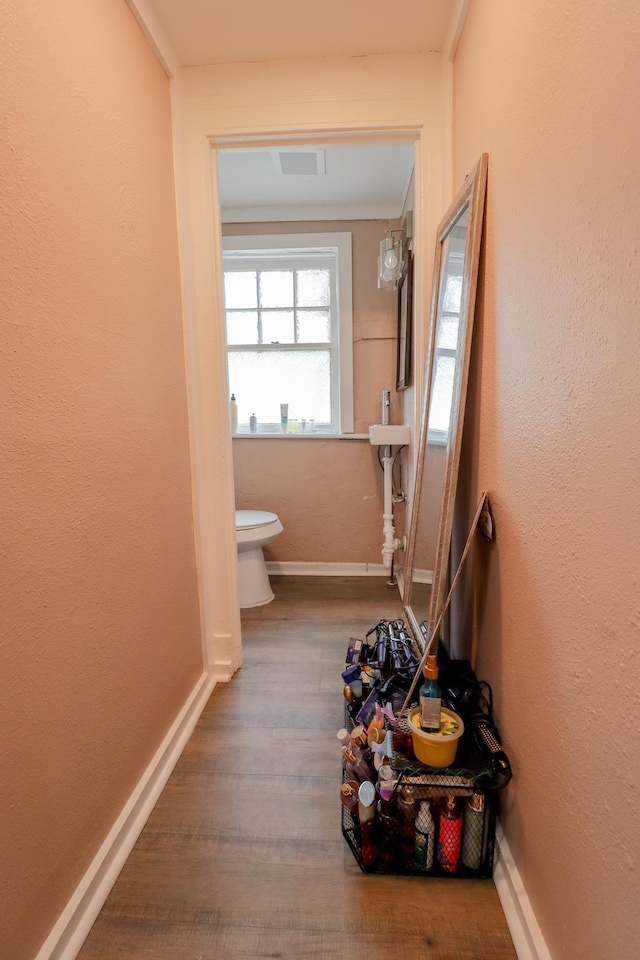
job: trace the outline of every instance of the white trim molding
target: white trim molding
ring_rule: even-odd
[[[442,48],[447,60],[451,62],[454,60],[459,42],[465,23],[469,9],[471,0],[456,0],[451,14],[446,36]]]
[[[216,678],[203,673],[171,726],[162,743],[134,789],[99,850],[34,960],[75,960],[164,787],[192,732],[216,684]]]
[[[268,574],[287,576],[291,575],[337,577],[388,577],[389,573],[381,563],[348,563],[277,561],[267,561],[266,565]]]
[[[494,869],[494,881],[514,945],[519,960],[553,960],[534,914],[532,907],[500,823],[496,826],[496,842],[498,855]]]
[[[173,48],[152,7],[152,0],[125,0],[128,6],[168,77],[173,80],[181,74],[182,68]]]

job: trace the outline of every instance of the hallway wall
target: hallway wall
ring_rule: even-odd
[[[56,0],[48,3],[5,0],[0,13],[2,113],[0,117],[0,295],[3,329],[0,345],[2,538],[0,564],[3,597],[0,618],[2,816],[0,820],[0,954],[9,960],[33,959],[203,670],[194,550],[188,435],[168,81],[123,0]]]
[[[553,960],[635,960],[640,949],[638,851],[639,690],[640,456],[639,194],[640,8],[631,0],[613,5],[592,1],[473,0],[454,64],[454,172],[456,189],[484,150],[490,153],[486,229],[462,473],[469,517],[482,488],[490,492],[497,532],[495,545],[480,547],[485,574],[478,611],[479,675],[493,683],[498,719],[516,772],[502,816],[507,838]]]

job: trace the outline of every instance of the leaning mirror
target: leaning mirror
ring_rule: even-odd
[[[405,615],[419,646],[423,647],[425,635],[430,635],[442,605],[449,557],[468,377],[487,176],[488,156],[484,154],[469,176],[441,222],[437,234],[424,390],[417,455],[414,495],[404,570],[403,600]]]

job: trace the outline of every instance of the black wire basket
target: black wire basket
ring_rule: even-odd
[[[496,820],[498,805],[498,791],[504,785],[471,738],[461,740],[454,767],[432,768],[416,760],[411,749],[408,723],[403,717],[394,728],[394,749],[391,763],[395,786],[391,802],[377,804],[375,816],[362,825],[357,814],[342,804],[342,834],[360,868],[364,873],[401,874],[455,878],[489,879],[493,874]],[[353,725],[347,711],[347,725]]]

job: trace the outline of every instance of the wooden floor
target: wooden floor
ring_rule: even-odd
[[[401,616],[397,591],[378,579],[272,577],[276,599],[267,606],[243,612],[243,667],[230,683],[218,686],[80,953],[79,960],[245,960],[261,958],[355,960],[512,960],[516,957],[493,882],[362,875],[340,832],[340,758],[335,732],[342,724],[343,697],[340,673],[349,636],[361,636],[381,618]]]

